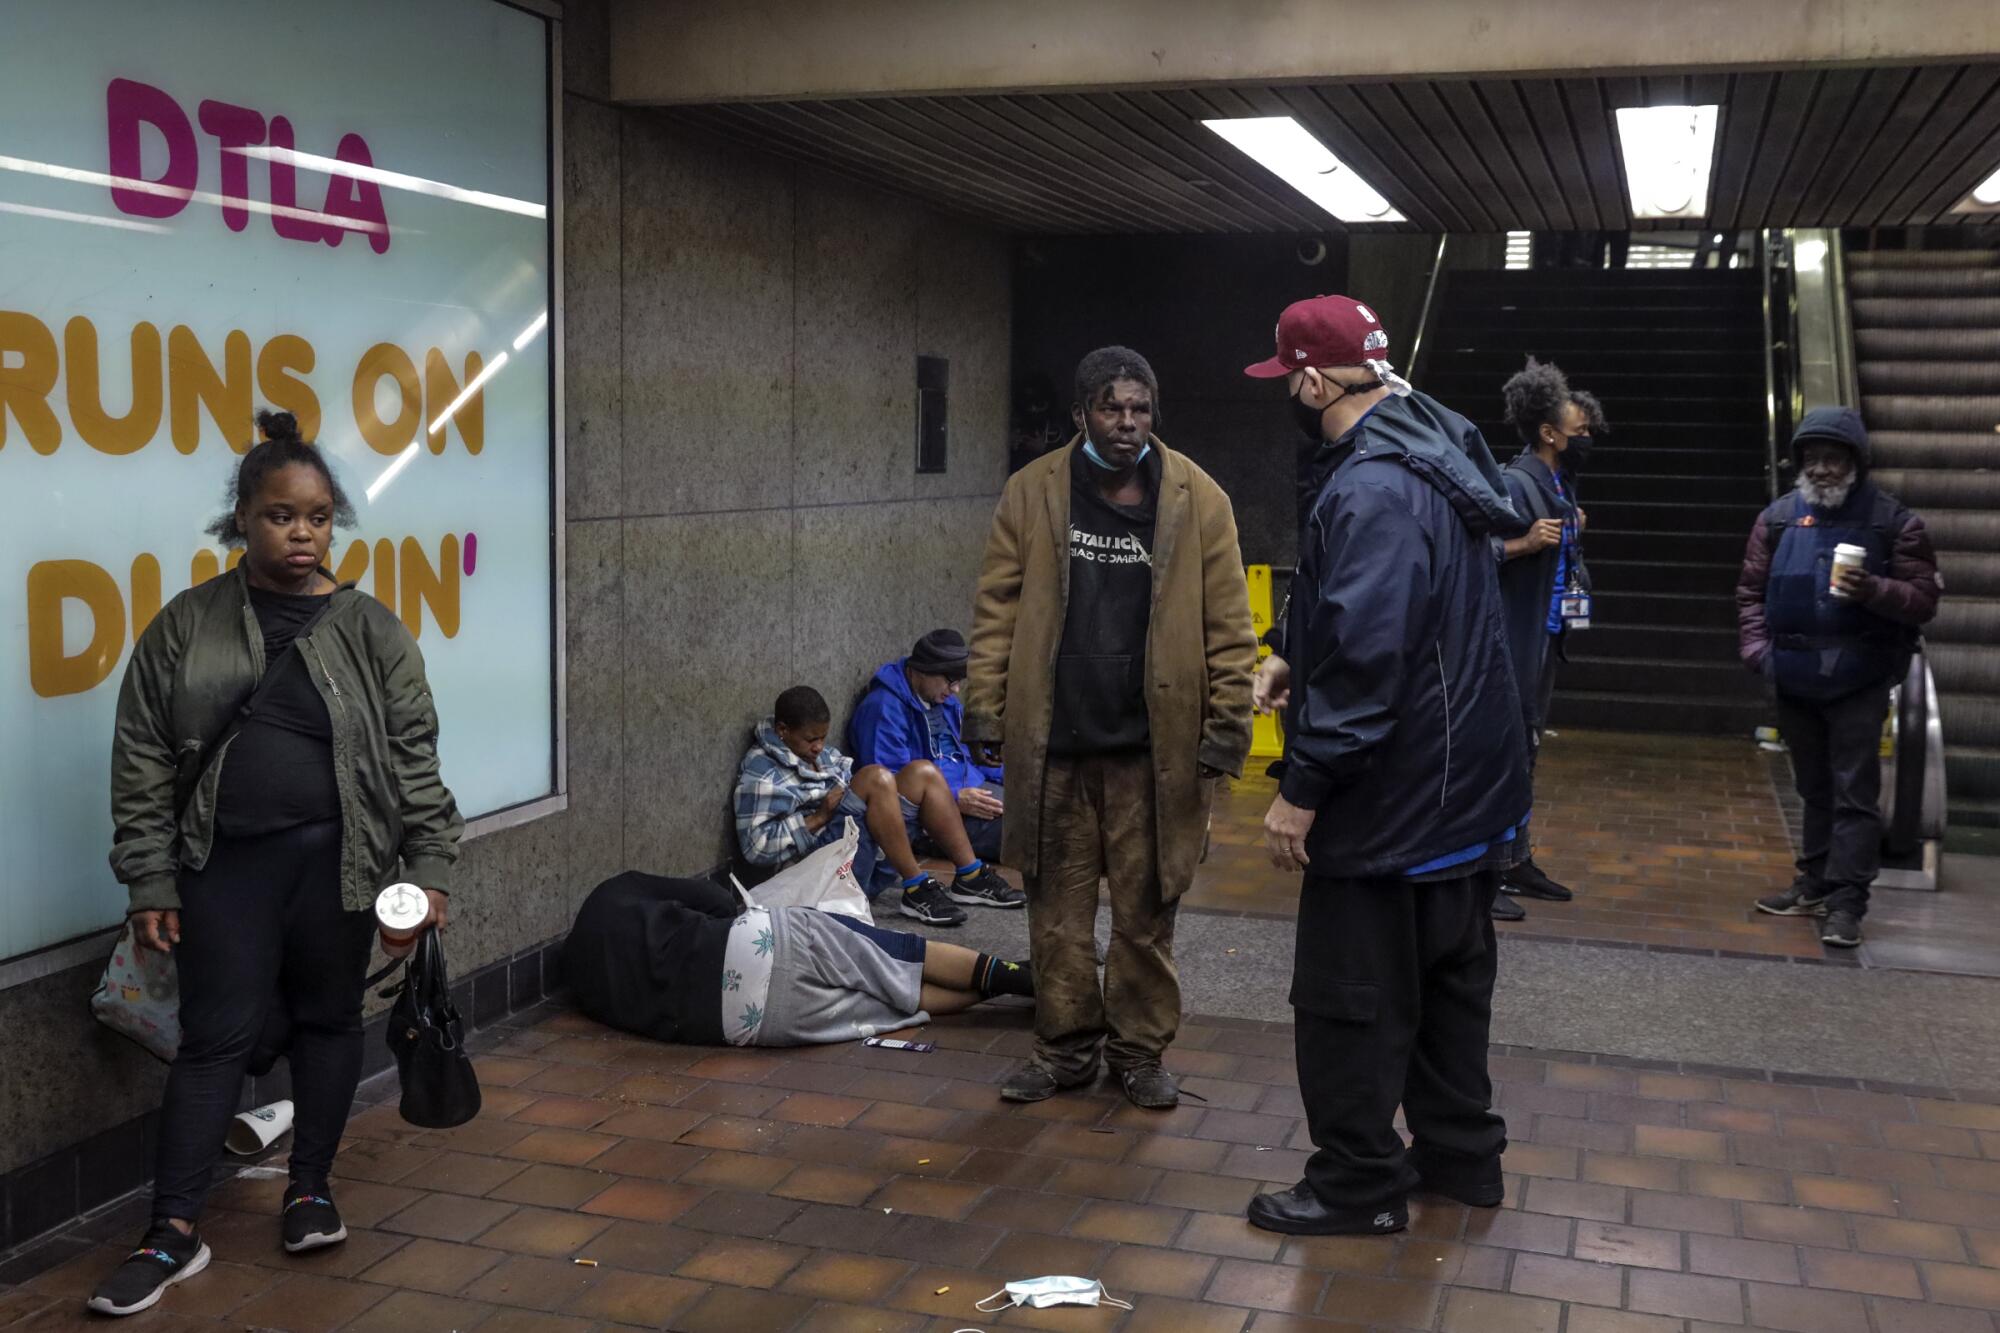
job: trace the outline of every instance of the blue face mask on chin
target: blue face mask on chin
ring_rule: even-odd
[[[1111,472],[1124,470],[1106,460],[1098,451],[1086,430],[1083,434],[1083,451],[1089,461],[1100,470]],[[1150,452],[1150,441],[1142,442],[1142,447],[1134,463],[1134,468],[1145,459]]]

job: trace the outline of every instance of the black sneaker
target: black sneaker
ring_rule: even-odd
[[[1492,919],[1499,921],[1516,922],[1525,920],[1527,916],[1525,909],[1504,892],[1494,894],[1490,909]]]
[[[1471,1207],[1490,1208],[1499,1206],[1505,1198],[1504,1174],[1498,1157],[1475,1163],[1461,1160],[1450,1164],[1414,1148],[1407,1156],[1408,1165],[1421,1177],[1415,1188],[1418,1192],[1444,1197]]]
[[[899,910],[904,915],[926,924],[949,927],[961,925],[967,920],[967,913],[952,903],[946,892],[933,877],[926,876],[921,882],[902,891]]]
[[[199,1274],[210,1262],[211,1251],[197,1234],[184,1234],[165,1222],[157,1222],[148,1230],[140,1246],[108,1277],[99,1285],[86,1306],[95,1313],[116,1316],[132,1315],[156,1305],[167,1287]]]
[[[1302,1181],[1288,1190],[1253,1196],[1246,1210],[1247,1220],[1260,1229],[1293,1235],[1386,1235],[1405,1229],[1408,1224],[1407,1208],[1403,1203],[1360,1209],[1332,1207],[1320,1200],[1308,1184]]]
[[[958,875],[945,892],[947,897],[954,903],[995,908],[1012,909],[1025,907],[1027,899],[1025,893],[1011,885],[990,864],[969,875]]]
[[[1503,890],[1526,897],[1554,901],[1570,901],[1574,896],[1570,889],[1552,879],[1530,859],[1506,871],[1503,876]]]
[[[1157,1061],[1119,1071],[1119,1076],[1126,1098],[1141,1109],[1167,1110],[1179,1105],[1179,1092],[1176,1080]]]
[[[347,1230],[331,1198],[322,1192],[308,1192],[296,1189],[288,1194],[283,1213],[283,1247],[289,1253],[300,1253],[341,1243],[347,1238]]]
[[[1839,948],[1855,948],[1861,941],[1859,919],[1851,911],[1833,910],[1828,913],[1822,926],[1821,937],[1823,944]]]
[[[1785,891],[1757,899],[1754,905],[1757,910],[1768,914],[1786,916],[1817,916],[1826,914],[1826,896],[1822,893],[1815,895],[1806,885],[1796,883]]]
[[[1050,1098],[1058,1091],[1087,1085],[1095,1081],[1098,1071],[1094,1065],[1087,1074],[1069,1078],[1060,1078],[1038,1061],[1030,1060],[1011,1073],[1001,1087],[1000,1095],[1003,1100],[1018,1102],[1038,1102]]]

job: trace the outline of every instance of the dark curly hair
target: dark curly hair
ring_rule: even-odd
[[[1530,448],[1539,442],[1539,429],[1544,423],[1560,429],[1563,409],[1575,399],[1562,371],[1552,363],[1543,363],[1530,356],[1522,370],[1510,377],[1503,386],[1504,420]]]
[[[1584,414],[1586,418],[1588,432],[1594,439],[1603,437],[1610,434],[1611,430],[1601,404],[1594,394],[1584,390],[1574,390],[1572,394],[1572,399]]]
[[[225,489],[225,508],[204,530],[227,548],[242,545],[246,539],[237,526],[237,513],[243,503],[257,495],[268,476],[289,465],[304,464],[317,470],[326,481],[333,499],[333,521],[336,528],[351,528],[357,524],[356,511],[317,445],[303,440],[295,417],[291,413],[268,410],[258,412],[256,420],[266,438],[246,451]]]
[[[1093,350],[1079,362],[1075,375],[1075,404],[1087,410],[1112,383],[1120,379],[1129,379],[1145,385],[1152,399],[1153,420],[1157,427],[1161,420],[1160,394],[1156,375],[1145,357],[1132,349],[1114,345]]]

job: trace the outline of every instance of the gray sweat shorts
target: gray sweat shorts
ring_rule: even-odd
[[[771,911],[773,937],[772,969],[764,1019],[752,1043],[761,1046],[787,1046],[850,1041],[929,1022],[929,1015],[921,1009],[922,962],[895,958],[868,937],[816,909],[785,906]]]

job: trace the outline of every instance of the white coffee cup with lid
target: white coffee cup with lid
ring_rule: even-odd
[[[1841,574],[1846,569],[1864,569],[1868,553],[1865,547],[1848,543],[1841,543],[1835,546],[1830,574],[1829,593],[1836,598],[1851,599],[1852,594],[1844,590],[1841,584]]]
[[[426,892],[417,885],[405,882],[388,885],[377,895],[375,912],[380,928],[380,940],[385,955],[394,958],[407,954],[413,946],[419,930],[430,914],[430,904]]]

